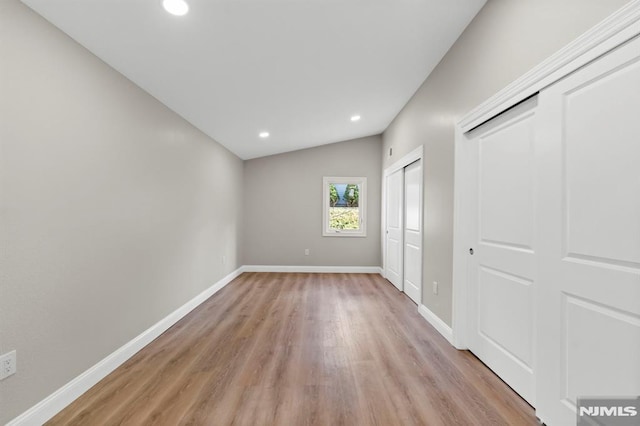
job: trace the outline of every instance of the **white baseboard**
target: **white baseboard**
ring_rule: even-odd
[[[453,345],[453,337],[452,328],[449,326],[431,311],[424,305],[420,304],[418,311],[424,319],[432,325],[447,341]]]
[[[242,267],[242,272],[285,272],[308,273],[359,273],[382,274],[382,270],[380,267],[364,266],[359,267],[355,266],[295,266],[273,265],[246,265]]]
[[[147,345],[199,305],[221,289],[243,272],[242,266],[229,274],[130,341],[43,400],[7,424],[7,426],[22,426],[41,425],[50,419],[85,392]]]

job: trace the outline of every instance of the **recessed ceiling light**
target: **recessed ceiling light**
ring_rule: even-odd
[[[170,13],[177,16],[183,16],[189,11],[189,7],[185,0],[163,0],[162,4],[165,10]]]
[[[259,135],[260,138],[265,138],[269,137],[269,132],[263,131],[265,132],[260,132]]]
[[[354,122],[359,121],[361,117],[360,115],[355,115],[351,117],[351,121]]]

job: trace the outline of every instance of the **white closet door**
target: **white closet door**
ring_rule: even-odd
[[[474,131],[469,141],[474,154],[471,163],[476,189],[472,191],[468,213],[473,223],[469,248],[475,252],[469,255],[470,304],[469,308],[470,330],[470,350],[526,400],[533,405],[535,393],[534,368],[534,309],[536,277],[536,236],[534,174],[534,126],[537,100],[534,98],[514,108]]]
[[[403,218],[404,170],[401,169],[386,177],[386,235],[385,248],[386,252],[385,271],[386,278],[400,290],[403,291]]]
[[[549,425],[567,425],[576,423],[576,399],[583,396],[640,396],[640,40],[636,39],[566,77],[540,94],[539,114],[540,130],[537,135],[537,153],[541,166],[538,182],[538,198],[540,254],[538,299],[537,415]]]
[[[404,211],[405,220],[404,223],[404,291],[416,304],[421,305],[422,281],[422,191],[422,161],[418,160],[404,168],[404,192],[405,196]]]

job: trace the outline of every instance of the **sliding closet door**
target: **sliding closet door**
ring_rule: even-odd
[[[404,263],[403,274],[404,278],[403,287],[405,294],[411,298],[418,306],[421,304],[422,292],[422,183],[423,176],[422,171],[422,160],[418,160],[404,168]]]
[[[404,170],[400,169],[392,174],[387,176],[385,180],[386,190],[386,203],[385,207],[386,211],[385,241],[386,258],[385,265],[385,277],[395,286],[401,291],[403,291],[403,226]]]
[[[472,133],[468,142],[473,153],[469,166],[475,190],[471,192],[467,214],[472,222],[472,237],[469,243],[469,276],[470,302],[469,306],[470,342],[469,348],[500,377],[525,399],[533,405],[535,396],[534,363],[534,307],[536,279],[536,245],[534,137],[536,102],[534,98],[495,118]]]
[[[537,383],[537,414],[549,425],[576,424],[576,400],[581,397],[640,396],[640,40],[636,39],[577,71],[541,93],[538,113],[540,126],[536,138],[536,150],[541,168],[538,180],[539,257]]]

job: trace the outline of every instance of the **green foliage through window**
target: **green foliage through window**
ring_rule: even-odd
[[[331,207],[329,210],[330,229],[351,230],[356,230],[360,229],[360,224],[359,209],[352,207]]]
[[[336,188],[334,184],[332,182],[329,186],[329,190],[330,194],[329,193],[330,203],[330,207],[334,207],[336,204],[338,200],[338,193]]]
[[[344,197],[347,202],[347,207],[358,207],[359,197],[359,186],[355,184],[347,184],[345,192]]]

